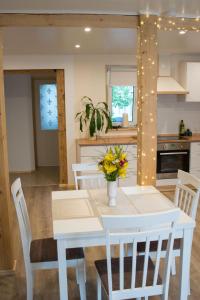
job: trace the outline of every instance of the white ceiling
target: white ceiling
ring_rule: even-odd
[[[93,28],[91,33],[85,33],[83,28],[30,28],[4,28],[4,50],[6,54],[95,54],[131,54],[136,52],[136,31],[131,29]],[[126,15],[144,13],[179,16],[194,17],[200,16],[200,0],[89,0],[9,0],[0,0],[0,12],[8,12],[12,13],[17,12],[42,13],[65,13],[63,12],[79,13],[128,14]],[[200,33],[189,32],[183,36],[179,35],[177,31],[172,32],[159,32],[159,49],[161,53],[200,53]],[[80,44],[82,48],[78,49],[73,48],[75,44]]]
[[[0,12],[25,12],[36,13],[40,12],[47,13],[61,13],[65,12],[80,13],[88,13],[129,14],[150,13],[155,14],[174,15],[192,17],[197,17],[200,13],[200,0],[42,0],[0,0]]]
[[[114,29],[110,28],[106,29],[97,28],[93,28],[91,32],[87,33],[84,32],[84,28],[62,28],[58,27],[50,28],[4,28],[4,50],[6,54],[127,54],[135,52],[136,46],[136,31],[132,29]],[[77,50],[74,46],[79,43],[81,47]]]
[[[87,33],[84,32],[84,28],[62,28],[58,27],[52,28],[40,28],[38,27],[34,28],[28,27],[26,28],[4,28],[4,50],[5,54],[136,54],[136,45],[137,41],[136,34],[136,30],[131,29],[93,28],[91,32]],[[159,31],[158,39],[159,41],[159,49],[160,53],[175,53],[200,54],[200,32],[188,32],[184,35],[180,35],[178,31],[168,32],[163,32]],[[74,46],[79,43],[81,47],[77,50]]]

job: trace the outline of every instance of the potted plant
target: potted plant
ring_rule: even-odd
[[[82,111],[77,113],[76,115],[76,119],[78,119],[80,124],[80,131],[83,132],[83,131],[84,126],[88,126],[89,132],[90,137],[94,137],[98,132],[105,130],[106,134],[108,130],[108,129],[112,128],[112,123],[110,114],[107,103],[105,102],[99,102],[95,105],[93,104],[92,99],[86,96],[85,96],[81,99],[82,103],[83,107],[84,107]]]

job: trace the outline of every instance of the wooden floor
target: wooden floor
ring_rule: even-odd
[[[28,187],[35,186],[40,186],[57,185],[59,182],[59,167],[55,166],[47,166],[43,167],[38,167],[35,171],[29,172],[14,172],[10,173],[10,182],[12,183],[16,178],[20,177],[22,182],[23,187],[30,186]]]
[[[55,186],[34,186],[36,187],[24,186],[24,192],[26,197],[31,223],[33,235],[33,238],[49,237],[52,236],[51,205],[51,191],[58,188]],[[17,269],[16,276],[12,275],[8,276],[0,276],[0,300],[20,299],[26,299],[25,280],[23,261],[21,245],[17,223],[14,209],[13,211],[13,223],[15,247],[15,252],[17,260]],[[34,300],[55,300],[59,299],[58,282],[58,276],[57,271],[53,270],[49,271],[37,271],[36,275],[34,295]],[[191,300],[196,300],[200,299],[200,219],[200,208],[199,206],[197,217],[197,227],[194,236],[191,269]],[[96,299],[96,276],[93,264],[93,260],[104,257],[104,248],[86,248],[87,272],[87,299],[91,300]],[[73,270],[69,270],[69,299],[74,300],[79,299],[79,292],[75,280],[75,275]],[[169,300],[175,300],[178,296],[178,274],[172,278],[170,286],[170,293]],[[167,197],[173,197],[173,192],[166,192]],[[160,299],[155,296],[150,299]]]

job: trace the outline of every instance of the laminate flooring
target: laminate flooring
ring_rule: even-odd
[[[34,186],[36,187],[25,186],[24,191],[30,216],[32,231],[34,239],[39,238],[52,236],[51,196],[51,191],[59,189],[55,186]],[[14,240],[15,256],[17,260],[17,264],[16,275],[0,276],[0,300],[9,300],[13,299],[26,300],[26,286],[23,261],[21,244],[15,212],[13,207],[12,225],[14,236]],[[34,294],[34,300],[59,300],[58,279],[58,274],[56,270],[36,271]],[[197,215],[197,226],[194,235],[191,268],[191,300],[196,300],[200,299],[200,206]],[[87,299],[91,300],[96,299],[96,275],[94,267],[94,260],[105,257],[105,249],[102,247],[95,247],[91,248],[86,248],[87,272]],[[75,300],[79,299],[79,291],[76,283],[74,270],[70,270],[68,274],[69,292],[69,300]],[[171,278],[169,300],[173,300],[178,299],[178,258],[177,260],[177,275],[172,277]],[[174,197],[172,192],[165,192],[165,195],[170,198]],[[160,299],[159,297],[149,298],[155,300]]]
[[[12,183],[16,178],[20,177],[23,187],[30,186],[28,187],[38,186],[42,186],[54,185],[58,185],[59,181],[59,167],[57,166],[46,166],[42,167],[39,167],[35,170],[31,172],[14,172],[10,173],[10,182]]]

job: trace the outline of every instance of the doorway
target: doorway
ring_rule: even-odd
[[[66,145],[65,104],[64,81],[64,70],[24,70],[22,71],[5,71],[5,87],[7,122],[9,165],[11,182],[17,177],[21,177],[23,185],[27,186],[54,185],[67,185],[67,160]],[[26,157],[32,162],[28,165],[26,161]],[[13,106],[18,109],[14,113],[12,108]],[[24,146],[28,143],[29,148]],[[28,83],[28,87],[24,85]]]

